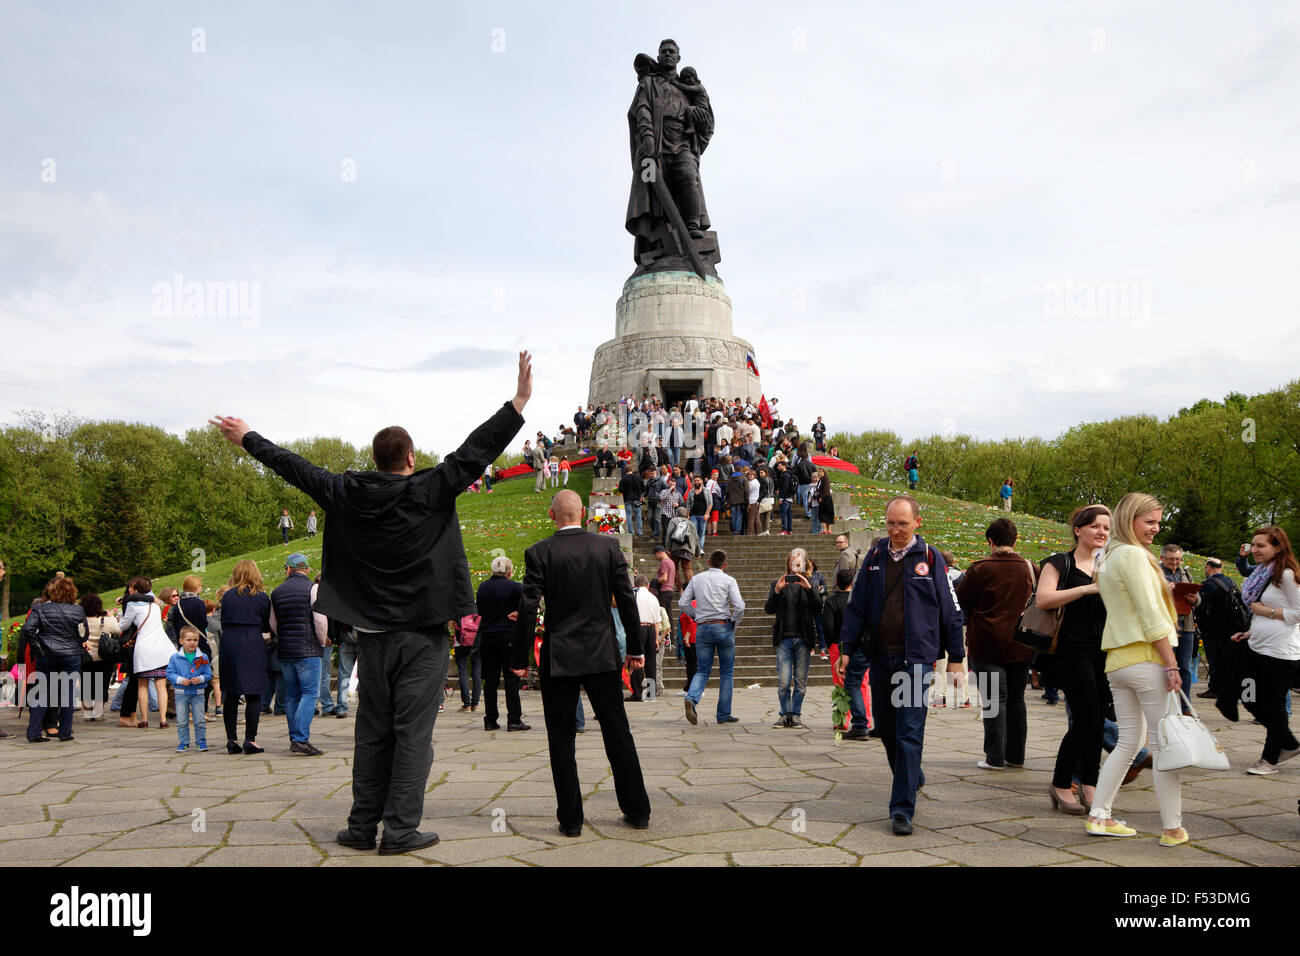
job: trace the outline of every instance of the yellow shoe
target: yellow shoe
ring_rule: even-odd
[[[1162,834],[1159,842],[1162,847],[1171,847],[1181,845],[1189,842],[1190,836],[1185,829],[1179,828],[1180,837],[1171,837],[1166,834]]]
[[[1090,816],[1085,823],[1085,829],[1087,834],[1101,836],[1127,837],[1136,835],[1137,831],[1129,827],[1122,821],[1115,821],[1108,825]]]

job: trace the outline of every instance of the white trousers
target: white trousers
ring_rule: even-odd
[[[1124,776],[1146,740],[1148,731],[1156,729],[1168,706],[1167,680],[1162,665],[1143,661],[1107,674],[1112,693],[1118,728],[1118,743],[1107,758],[1100,772],[1091,813],[1097,819],[1113,819],[1112,805]],[[1154,786],[1164,830],[1180,829],[1182,823],[1181,800],[1181,783],[1179,772],[1161,772],[1153,767]]]

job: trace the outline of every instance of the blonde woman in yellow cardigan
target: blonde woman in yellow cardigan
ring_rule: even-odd
[[[1132,492],[1120,500],[1113,513],[1113,534],[1097,567],[1097,584],[1107,612],[1101,647],[1107,652],[1105,670],[1110,685],[1119,732],[1118,742],[1102,767],[1086,829],[1090,835],[1124,837],[1136,835],[1136,830],[1113,818],[1112,805],[1124,776],[1150,730],[1153,734],[1168,706],[1168,694],[1182,687],[1174,648],[1177,644],[1176,614],[1169,587],[1150,548],[1160,528],[1162,505],[1153,496]],[[1181,825],[1181,782],[1177,772],[1153,771],[1154,785],[1164,828],[1161,846],[1178,846],[1190,838]]]

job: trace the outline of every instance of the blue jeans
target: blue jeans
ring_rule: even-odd
[[[481,694],[481,657],[478,644],[467,647],[459,646],[455,648],[455,655],[462,706],[478,706]]]
[[[184,694],[178,692],[175,697],[178,740],[178,748],[188,748],[190,741],[190,721],[192,716],[194,726],[194,742],[200,748],[206,748],[206,729],[204,699],[204,694]]]
[[[777,647],[778,695],[781,716],[800,716],[802,704],[805,697],[810,656],[809,649],[800,637],[785,637]]]
[[[732,505],[730,510],[731,520],[731,528],[733,536],[742,534],[746,513],[746,506],[742,504],[737,505]]]
[[[925,783],[921,766],[926,718],[925,692],[933,679],[933,663],[907,664],[905,656],[879,653],[870,664],[871,688],[874,711],[893,777],[889,811],[891,815],[900,814],[911,820],[914,815],[917,790]]]
[[[309,741],[311,721],[314,717],[319,690],[321,657],[281,659],[282,671],[285,684],[285,710],[291,740],[300,743]]]
[[[339,663],[338,668],[339,675],[337,690],[337,702],[335,708],[335,714],[346,714],[348,710],[348,701],[347,694],[352,671],[357,659],[356,645],[350,645],[345,642],[338,646]]]
[[[862,689],[862,682],[868,671],[868,659],[859,644],[850,656],[845,670],[844,683],[850,701],[851,731],[865,731],[869,729]]]
[[[815,500],[810,500],[811,533],[816,534],[820,532],[820,516],[819,514],[820,506],[819,502]]]
[[[804,507],[806,517],[809,513],[809,500],[812,484],[800,484],[796,486],[796,497],[798,502]]]
[[[706,539],[706,515],[692,515],[691,518],[692,523],[697,531],[700,549],[702,550]]]
[[[637,536],[642,535],[642,509],[641,502],[638,500],[633,502],[625,502],[624,508],[627,520],[629,532]]]
[[[670,463],[675,466],[680,464],[681,446],[674,446],[670,445],[667,450]]]
[[[124,680],[119,685],[119,687],[115,694],[109,710],[113,712],[120,712],[121,703],[126,686],[128,681]],[[157,694],[154,683],[151,679],[147,684],[148,688],[149,708],[149,712],[157,712],[158,708],[157,703]],[[133,683],[136,679],[132,676],[129,681]]]
[[[792,532],[792,521],[793,501],[789,499],[782,499],[780,502],[780,512],[781,530],[784,532]]]
[[[696,637],[697,669],[687,692],[687,698],[695,704],[699,703],[711,673],[715,654],[718,660],[720,684],[716,715],[719,720],[730,716],[733,690],[735,648],[734,625],[728,621],[703,624],[698,627]]]
[[[326,647],[322,649],[320,686],[318,696],[318,702],[320,703],[322,716],[330,715],[334,712],[333,697],[331,693],[330,680],[331,665],[333,654],[333,647]]]
[[[268,669],[265,689],[263,693],[261,702],[264,714],[274,712],[275,715],[285,715],[286,686],[286,682],[282,665],[277,658],[277,665],[275,669]]]
[[[577,702],[576,713],[576,726],[579,731],[585,730],[585,714],[581,694],[579,693]]]

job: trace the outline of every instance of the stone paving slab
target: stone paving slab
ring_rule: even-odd
[[[332,843],[350,808],[353,721],[316,720],[313,738],[327,755],[312,759],[289,754],[284,720],[263,723],[264,755],[175,753],[175,730],[146,732],[78,721],[73,743],[31,747],[22,739],[0,741],[0,865],[205,866],[592,866],[596,865],[1129,866],[1200,867],[1300,865],[1300,819],[1296,812],[1300,760],[1267,779],[1244,774],[1262,749],[1263,728],[1201,714],[1229,752],[1233,771],[1184,774],[1184,820],[1193,842],[1174,849],[1159,848],[1160,818],[1149,772],[1119,792],[1114,812],[1141,832],[1132,839],[1089,838],[1081,819],[1053,812],[1046,794],[1065,712],[1031,700],[1027,769],[999,772],[978,770],[982,733],[976,714],[966,710],[929,711],[924,772],[912,837],[895,837],[887,824],[890,777],[881,743],[833,740],[828,688],[814,688],[805,702],[803,732],[771,728],[777,710],[774,688],[736,689],[733,710],[742,723],[720,727],[713,722],[712,688],[700,708],[700,725],[686,723],[680,698],[673,696],[628,706],[653,810],[650,830],[635,830],[622,823],[597,721],[575,742],[587,824],[577,839],[559,834],[539,696],[525,692],[523,708],[536,729],[526,733],[486,732],[478,714],[443,714],[438,723],[422,828],[438,831],[442,842],[416,854],[383,858]],[[3,710],[0,727],[22,735],[13,711]]]

